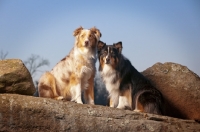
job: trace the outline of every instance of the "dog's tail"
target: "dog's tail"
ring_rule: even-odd
[[[161,108],[162,102],[162,98],[159,92],[155,90],[143,90],[139,92],[135,95],[135,110],[133,111],[142,112],[156,114],[160,114],[161,116],[162,112]]]

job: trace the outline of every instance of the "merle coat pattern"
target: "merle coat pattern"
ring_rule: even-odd
[[[101,32],[96,28],[95,27],[88,29],[82,28],[84,27],[78,27],[73,33],[73,34],[75,38],[75,42],[73,47],[68,55],[67,55],[53,67],[54,68],[50,71],[45,72],[41,77],[39,81],[38,86],[39,95],[40,97],[51,98],[59,100],[63,99],[76,102],[82,104],[83,104],[83,102],[81,98],[83,92],[84,94],[84,102],[90,104],[94,104],[94,78],[96,70],[95,64],[97,57],[96,58],[97,45],[99,40],[101,36]]]

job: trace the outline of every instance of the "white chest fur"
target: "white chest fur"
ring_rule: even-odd
[[[109,95],[113,102],[113,106],[110,107],[116,107],[118,105],[119,95],[119,83],[120,85],[119,81],[116,77],[116,71],[112,69],[112,67],[108,65],[105,65],[101,73],[101,75],[103,79],[104,83],[105,81],[106,88],[109,93]]]
[[[105,65],[101,73],[101,75],[103,79],[104,83],[105,81],[106,88],[108,91],[109,92],[113,91],[114,90],[118,90],[119,88],[119,82],[116,77],[116,71],[112,69],[112,67],[108,65]]]

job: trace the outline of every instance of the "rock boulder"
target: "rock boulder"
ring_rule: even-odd
[[[17,59],[10,59],[6,60],[0,60],[0,93],[16,93],[26,95],[33,95],[33,94],[35,91],[34,85],[32,79],[32,78],[29,72],[21,60]]]
[[[168,63],[161,64],[163,63],[157,63],[155,64],[151,67],[142,72],[144,76],[145,76],[152,81],[152,82],[163,95],[165,102],[164,114],[168,116],[170,116],[185,119],[192,119],[200,121],[200,80],[199,76],[194,73],[185,66],[179,65],[181,64],[172,63],[168,62]]]

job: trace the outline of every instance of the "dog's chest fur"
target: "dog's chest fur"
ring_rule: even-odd
[[[100,71],[101,76],[105,84],[107,90],[109,94],[109,96],[114,102],[113,101],[113,106],[111,107],[117,107],[119,99],[120,89],[119,91],[120,80],[118,76],[117,75],[117,71],[110,66],[108,65],[104,65],[103,69],[101,70],[103,71]]]
[[[119,90],[119,83],[120,85],[119,78],[117,76],[117,71],[110,66],[108,65],[104,65],[104,66],[101,72],[100,72],[104,82],[105,82],[106,88],[110,94],[111,96],[113,91],[114,92],[115,92]]]
[[[65,82],[74,80],[79,81],[80,84],[81,82],[82,87],[80,88],[85,89],[88,87],[88,79],[92,77],[91,76],[95,74],[95,69],[96,71],[95,64],[96,61],[95,54],[93,55],[94,54],[83,55],[79,53],[78,49],[74,48],[73,48],[68,56],[67,56],[54,67],[54,69],[52,69],[52,74],[54,74],[55,78],[56,78],[60,85],[59,87],[62,89],[64,89],[66,84],[65,83]],[[60,68],[61,67],[63,68]],[[65,79],[67,80],[64,80]]]
[[[74,60],[74,69],[73,69],[76,74],[79,78],[89,79],[90,78],[92,73],[94,73],[96,68],[95,67],[96,58],[95,55],[89,54],[86,56],[80,55],[82,54],[76,53],[77,52],[79,51],[75,51],[75,53],[73,56],[75,57],[71,58]]]

